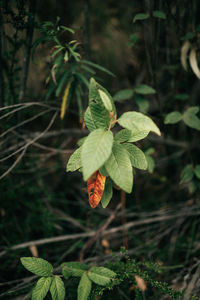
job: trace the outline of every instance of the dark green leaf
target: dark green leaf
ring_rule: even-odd
[[[101,267],[93,267],[89,270],[88,275],[88,277],[95,283],[99,285],[104,286],[108,285],[111,281],[111,279],[115,277],[116,275],[116,273],[107,268]]]
[[[159,18],[162,19],[166,19],[166,16],[164,12],[162,11],[156,10],[154,11],[153,12],[153,17]]]
[[[110,179],[108,178],[107,177],[106,181],[103,195],[101,199],[101,203],[103,208],[106,208],[108,205],[112,197],[113,193],[112,183]]]
[[[155,94],[156,92],[154,88],[153,90],[153,88],[149,86],[144,84],[141,84],[135,88],[135,92],[139,94],[145,94],[143,95],[148,94]]]
[[[193,177],[194,172],[193,168],[191,164],[187,164],[189,165],[186,165],[182,171],[181,176],[181,180],[180,182],[181,184],[187,182],[191,181]]]
[[[133,97],[134,93],[135,92],[131,89],[123,89],[125,90],[121,90],[116,93],[113,97],[114,101],[118,101],[119,102],[131,99]]]
[[[149,15],[144,13],[138,13],[138,15],[137,13],[133,19],[133,23],[134,23],[139,20],[144,20],[149,18]]]

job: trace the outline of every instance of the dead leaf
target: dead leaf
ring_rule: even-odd
[[[70,80],[67,84],[67,85],[64,92],[62,100],[61,111],[60,116],[61,120],[63,119],[66,111],[66,105],[68,97],[71,84],[71,82]]]
[[[200,72],[197,61],[196,53],[196,49],[194,48],[193,48],[190,53],[189,57],[190,65],[195,75],[200,79]]]
[[[185,70],[186,72],[187,70],[187,54],[191,44],[190,43],[188,40],[184,42],[182,47],[181,50],[181,56],[180,60],[181,58],[181,63],[183,67]]]
[[[101,243],[104,248],[109,248],[110,247],[109,243],[107,239],[102,239]]]
[[[146,282],[143,280],[145,279],[143,279],[137,275],[135,275],[135,279],[138,287],[141,291],[145,291],[147,289]]]
[[[57,64],[54,64],[51,71],[52,79],[55,85],[57,85],[57,83],[55,75],[55,69],[57,68]]]
[[[31,252],[32,256],[37,257],[38,257],[38,251],[36,246],[35,245],[31,245],[29,248],[30,252]]]
[[[87,189],[89,198],[89,202],[91,207],[94,208],[98,205],[102,197],[104,190],[106,177],[100,174],[99,171],[96,171],[88,180],[87,185]]]

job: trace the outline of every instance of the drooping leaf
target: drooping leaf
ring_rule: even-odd
[[[183,115],[183,119],[184,123],[190,127],[195,129],[200,130],[200,119],[196,115],[199,111],[199,107],[195,106],[193,107],[191,107],[186,110]]]
[[[156,93],[155,89],[154,89],[151,87],[145,84],[141,84],[135,88],[135,92],[139,94],[144,94],[142,95],[150,94],[154,94]]]
[[[166,14],[162,11],[157,10],[153,11],[153,17],[159,18],[162,19],[166,19]]]
[[[87,181],[91,175],[101,167],[109,157],[111,153],[113,141],[113,135],[111,131],[104,131],[104,130],[100,128],[91,132],[86,139],[82,147],[81,155],[81,159],[83,168],[83,176],[85,181]]]
[[[89,131],[93,131],[93,130],[97,129],[97,126],[96,126],[92,115],[90,109],[90,107],[88,107],[85,112],[84,117],[84,119],[86,126],[89,130]]]
[[[35,274],[36,275],[46,277],[52,276],[51,275],[53,271],[53,266],[47,261],[41,258],[31,257],[22,257],[21,260],[22,265],[29,271]]]
[[[82,263],[78,262],[63,262],[61,266],[63,275],[66,279],[70,277],[71,276],[80,277],[82,276],[84,272],[88,270],[88,266]]]
[[[137,130],[133,132],[132,133],[130,137],[127,141],[130,142],[135,142],[140,140],[143,139],[148,136],[149,132],[149,131],[142,130],[144,131],[139,130],[139,131]]]
[[[129,155],[122,145],[114,141],[113,145],[112,152],[109,158],[105,163],[105,167],[109,175],[116,185],[120,187],[123,190],[128,193],[131,193],[133,182],[133,175],[131,162],[129,156]]]
[[[144,20],[149,18],[149,15],[145,13],[139,13],[135,15],[133,19],[133,23],[134,23],[139,20]]]
[[[123,129],[121,130],[116,134],[114,139],[115,141],[120,143],[128,141],[132,134],[132,131],[131,131],[127,129]]]
[[[176,111],[175,111],[173,112],[172,112],[166,115],[164,122],[166,124],[174,124],[179,122],[182,118],[182,114],[180,112]]]
[[[190,65],[194,73],[197,77],[198,78],[200,79],[200,70],[198,66],[198,64],[196,50],[194,47],[193,50],[192,48],[190,52],[189,59]]]
[[[156,124],[148,117],[141,113],[137,112],[126,112],[118,119],[118,123],[123,127],[133,131],[152,131],[159,135],[161,135],[160,131]]]
[[[50,288],[50,292],[52,297],[52,300],[64,300],[65,298],[65,288],[63,280],[58,276],[56,274],[53,278],[52,283]]]
[[[67,84],[67,85],[64,92],[62,100],[61,111],[60,116],[61,120],[63,119],[66,111],[66,105],[68,97],[71,84],[71,82],[70,80]]]
[[[145,155],[142,150],[139,149],[139,148],[132,144],[128,143],[124,143],[123,146],[128,152],[130,157],[131,162],[133,166],[139,169],[146,170],[148,166]]]
[[[110,112],[112,111],[112,104],[109,97],[106,95],[106,93],[99,89],[100,90],[98,90],[102,101],[106,109]]]
[[[116,275],[116,273],[107,268],[103,267],[93,267],[89,270],[88,274],[88,278],[89,276],[90,280],[99,285],[104,286],[108,285],[110,283],[111,279],[115,277]]]
[[[197,178],[200,179],[200,165],[199,164],[195,166],[194,172]]]
[[[82,276],[81,277],[78,287],[77,294],[77,299],[80,300],[87,300],[89,295],[91,291],[92,285],[92,283],[87,274],[87,272],[84,272]]]
[[[108,178],[107,177],[106,181],[103,195],[101,199],[101,203],[103,208],[106,208],[108,205],[112,197],[113,193],[112,183],[110,179]]]
[[[106,177],[102,175],[99,171],[96,171],[88,180],[87,185],[87,189],[89,198],[89,202],[91,207],[94,208],[98,205],[101,200],[104,190],[105,183]]]
[[[71,171],[72,172],[77,170],[82,167],[81,159],[81,155],[82,147],[81,147],[76,150],[75,151],[70,157],[67,164],[66,169],[67,172]]]
[[[56,91],[56,96],[57,98],[60,94],[63,88],[65,83],[66,83],[68,75],[69,72],[67,71],[68,72],[64,72],[59,79]],[[57,66],[55,65],[54,65],[51,72],[52,76],[52,78],[55,84],[57,84],[56,81],[55,74],[54,70],[55,71]]]
[[[32,291],[32,300],[43,300],[46,296],[50,288],[50,286],[52,282],[52,277],[43,277],[39,279],[36,284]]]
[[[133,89],[125,89],[118,91],[113,97],[114,101],[118,101],[119,102],[131,99],[133,97],[134,93]]]
[[[193,167],[191,164],[189,164],[185,166],[181,173],[181,177],[180,184],[191,181],[193,177],[194,174]]]

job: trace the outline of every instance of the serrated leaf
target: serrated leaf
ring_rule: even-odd
[[[194,172],[193,169],[193,168],[191,164],[189,164],[185,166],[181,173],[181,177],[180,184],[191,181],[193,177]]]
[[[156,92],[154,88],[153,90],[153,88],[149,86],[144,84],[141,84],[135,88],[135,92],[139,94],[144,94],[142,95],[151,94],[155,94]]]
[[[88,179],[87,184],[87,189],[88,193],[89,201],[91,207],[94,208],[98,205],[101,200],[104,190],[105,183],[106,177],[102,175],[99,171],[97,171]]]
[[[194,47],[190,52],[189,58],[190,64],[191,67],[195,75],[200,79],[200,70],[198,66],[197,58],[196,54],[196,50]]]
[[[98,90],[102,101],[107,111],[108,110],[110,113],[112,110],[112,104],[109,97],[106,95],[106,93],[99,89],[100,90]]]
[[[191,45],[189,41],[188,40],[184,42],[182,47],[181,50],[181,58],[180,56],[181,63],[183,67],[185,70],[186,72],[187,70],[187,58],[188,50],[189,50]]]
[[[195,166],[194,172],[197,178],[200,179],[200,165],[199,164]]]
[[[34,274],[40,276],[47,277],[51,276],[51,275],[53,271],[53,266],[47,261],[41,258],[31,257],[22,257],[21,260],[22,265],[28,270]]]
[[[133,181],[133,175],[131,162],[128,154],[121,144],[116,143],[115,141],[113,144],[112,152],[109,158],[105,163],[105,167],[109,175],[116,185],[120,187],[123,190],[128,193],[131,193],[132,189]]]
[[[81,159],[83,167],[83,176],[85,181],[87,181],[91,175],[101,167],[109,157],[111,153],[113,142],[113,135],[111,131],[104,131],[104,130],[100,128],[91,132],[86,139],[82,147],[81,155]]]
[[[82,276],[81,277],[78,287],[77,292],[77,299],[80,300],[87,300],[89,295],[91,291],[92,285],[92,283],[87,274],[87,272],[84,272]]]
[[[154,11],[153,12],[153,17],[164,19],[166,19],[166,14],[162,11],[156,10]]]
[[[71,171],[72,172],[77,170],[82,167],[81,159],[81,155],[82,147],[81,147],[76,150],[75,151],[70,157],[67,164],[66,169],[67,172]]]
[[[114,141],[121,143],[127,141],[128,141],[132,134],[132,131],[131,131],[127,129],[123,129],[121,130],[116,134],[114,139],[116,140]]]
[[[88,277],[95,283],[99,285],[104,286],[108,285],[108,284],[112,281],[110,280],[116,276],[116,273],[107,268],[103,267],[93,267],[89,270],[88,275]]]
[[[146,170],[148,166],[145,155],[142,150],[139,149],[139,148],[132,144],[128,143],[123,143],[125,144],[122,144],[124,148],[128,151],[131,162],[133,166],[139,169]]]
[[[166,115],[164,122],[166,124],[174,124],[179,122],[182,118],[182,114],[180,112],[176,111],[175,111],[173,112],[172,112]]]
[[[91,114],[90,107],[88,107],[85,112],[84,117],[84,119],[86,126],[89,130],[89,131],[93,131],[93,130],[97,129],[97,126],[96,126],[92,115]]]
[[[139,20],[144,20],[149,18],[149,15],[144,13],[139,13],[135,15],[133,19],[133,23],[134,23]]]
[[[119,102],[131,99],[133,97],[134,93],[135,92],[131,89],[125,89],[118,91],[113,97],[114,101],[118,101]]]
[[[108,129],[110,122],[110,117],[109,113],[104,106],[102,102],[97,102],[96,100],[92,100],[89,105],[92,118],[94,121],[95,125],[97,128],[101,128]]]
[[[43,277],[39,279],[36,284],[32,291],[32,300],[43,300],[46,296],[48,292],[52,281],[52,277]]]
[[[152,121],[152,119],[148,117],[141,113],[137,112],[126,112],[118,119],[118,123],[123,127],[133,131],[152,131],[157,134],[160,135],[161,135],[160,131],[156,124]]]
[[[103,208],[106,208],[108,205],[112,197],[113,193],[112,183],[110,179],[108,178],[107,177],[106,181],[103,195],[101,199],[101,203]]]
[[[195,129],[200,130],[200,120],[196,115],[199,111],[199,107],[195,106],[193,107],[191,107],[186,110],[183,115],[183,119],[184,123],[190,127]]]
[[[80,277],[82,276],[84,272],[88,270],[88,266],[82,263],[78,262],[65,262],[67,263],[62,263],[61,267],[62,269],[62,273],[63,275],[66,279],[71,276]]]
[[[128,138],[128,142],[135,142],[140,140],[143,139],[148,136],[149,132],[150,131],[135,131],[134,133],[133,131],[129,139]]]
[[[52,300],[64,300],[65,298],[65,288],[63,280],[58,276],[56,274],[53,278],[52,283],[50,288],[50,292],[52,297]]]

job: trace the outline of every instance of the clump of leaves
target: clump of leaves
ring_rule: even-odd
[[[118,119],[115,105],[113,99],[106,89],[105,89],[91,77],[89,89],[89,104],[84,115],[84,119],[86,126],[90,132],[88,136],[82,139],[78,143],[79,147],[71,156],[67,165],[67,171],[74,171],[79,170],[83,175],[83,179],[88,182],[88,188],[89,200],[91,207],[95,207],[101,202],[104,209],[108,204],[112,197],[112,190],[115,185],[127,193],[131,193],[133,184],[133,168],[144,170],[148,169],[148,164],[145,155],[142,150],[137,147],[133,143],[145,138],[151,131],[159,135],[161,134],[159,129],[152,119],[145,115],[139,112],[132,111],[123,113]],[[112,129],[117,124],[124,128],[114,135]]]

